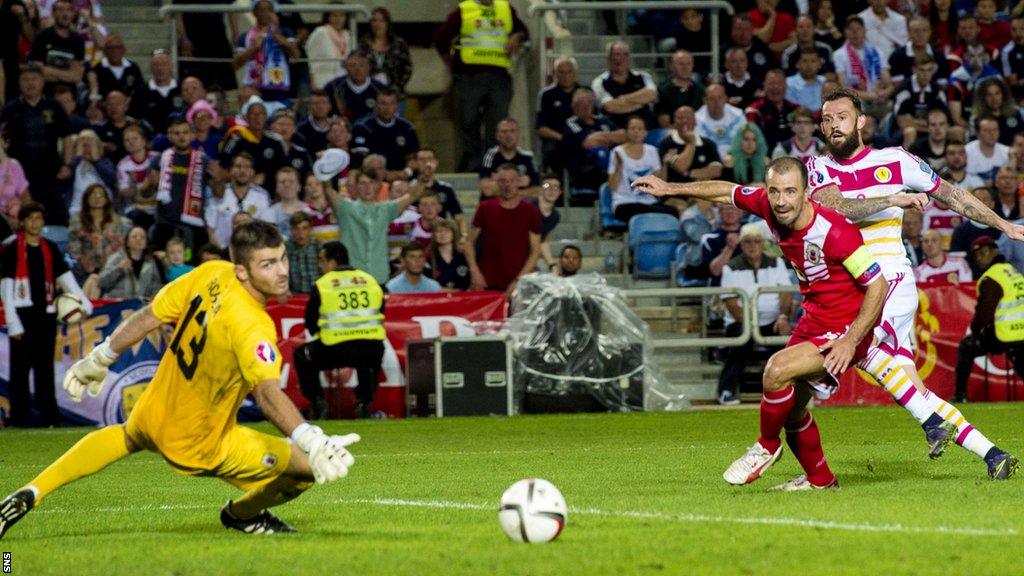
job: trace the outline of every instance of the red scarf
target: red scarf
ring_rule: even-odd
[[[205,225],[203,218],[204,192],[204,162],[205,156],[202,149],[191,149],[188,154],[188,171],[185,184],[183,204],[181,208],[180,222],[190,225],[200,227]],[[156,198],[158,202],[165,204],[172,202],[172,171],[174,159],[176,152],[173,147],[164,151],[160,158],[160,167],[159,180]]]
[[[27,242],[24,232],[19,232],[16,237],[17,260],[14,280],[15,284],[15,307],[29,307],[33,305],[31,293],[27,252]],[[47,309],[52,306],[55,296],[55,280],[54,282],[52,256],[48,242],[41,237],[39,246],[43,255],[46,302]]]
[[[850,63],[850,72],[857,78],[858,82],[852,87],[867,90],[869,87],[868,77],[864,64],[856,50],[848,41],[846,44],[846,50]]]

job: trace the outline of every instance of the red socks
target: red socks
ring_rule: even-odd
[[[764,392],[760,407],[760,434],[759,443],[768,451],[774,453],[781,444],[780,435],[786,420],[795,402],[795,394],[792,386],[787,386],[781,390],[772,392]]]
[[[835,477],[829,468],[822,449],[819,429],[809,410],[799,421],[785,424],[787,444],[803,468],[810,483],[819,486],[827,486],[835,482]]]

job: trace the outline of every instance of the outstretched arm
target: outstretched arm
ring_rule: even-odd
[[[1008,222],[986,206],[971,193],[942,179],[937,190],[932,193],[932,197],[948,205],[950,209],[974,221],[988,225],[1001,231],[1014,240],[1024,240],[1024,226]]]
[[[98,396],[103,387],[109,367],[117,360],[119,354],[140,341],[150,332],[160,326],[161,322],[152,311],[151,305],[147,305],[130,316],[117,327],[111,336],[95,347],[83,358],[79,360],[65,373],[63,387],[73,401],[79,402],[87,390],[92,397]]]
[[[295,444],[307,456],[310,470],[317,483],[324,483],[347,476],[350,467],[354,465],[354,458],[346,447],[360,440],[359,434],[348,434],[344,436],[327,436],[321,428],[306,422],[290,399],[282,392],[279,381],[271,379],[262,381],[253,388],[253,395],[267,419],[285,434],[289,436]]]
[[[253,390],[253,396],[267,419],[271,423],[287,436],[291,436],[297,427],[305,421],[293,402],[284,394],[280,387],[280,382],[276,380],[266,380],[256,385]]]
[[[110,348],[114,354],[119,354],[139,342],[152,331],[160,327],[161,322],[152,311],[152,307],[148,305],[133,313],[124,321],[120,323],[110,337],[109,344]]]
[[[679,196],[705,200],[720,204],[733,204],[732,193],[737,184],[723,181],[714,180],[686,183],[668,183],[656,176],[648,175],[633,181],[633,187],[640,191],[657,196]]]
[[[814,194],[813,199],[822,205],[837,211],[852,220],[858,220],[872,215],[891,207],[907,208],[912,207],[923,210],[928,201],[927,195],[919,193],[901,193],[865,199],[844,198],[836,184],[831,184],[817,190]]]

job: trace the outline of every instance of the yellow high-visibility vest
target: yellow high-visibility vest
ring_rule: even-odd
[[[512,10],[507,0],[494,0],[493,6],[485,6],[474,0],[465,0],[459,4],[461,19],[459,46],[460,56],[463,63],[473,65],[489,65],[509,69],[511,62],[506,51],[506,46],[513,27]]]
[[[330,345],[352,340],[384,340],[386,335],[383,323],[384,316],[381,311],[383,303],[383,290],[371,274],[359,270],[346,270],[326,273],[315,282],[321,300],[318,323],[320,340],[325,344]]]
[[[1024,277],[1010,264],[1004,262],[991,265],[985,272],[978,281],[977,288],[979,296],[981,283],[986,277],[996,282],[1002,289],[1002,296],[996,308],[994,319],[995,335],[1000,342],[1009,343],[1024,341]]]

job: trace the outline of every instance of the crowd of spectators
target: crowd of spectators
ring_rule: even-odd
[[[672,11],[637,10],[629,25],[647,23],[665,56],[650,70],[638,66],[626,41],[607,46],[607,70],[582,83],[574,58],[555,59],[550,83],[537,96],[537,116],[529,127],[508,116],[511,81],[504,64],[529,36],[516,10],[497,0],[456,8],[438,25],[433,44],[452,69],[463,153],[458,168],[477,172],[482,203],[472,220],[465,218],[453,186],[437,178],[438,158],[405,115],[412,64],[408,42],[396,34],[389,11],[375,7],[363,34],[353,35],[345,11],[327,12],[310,24],[270,0],[254,0],[249,14],[185,14],[177,17],[180,61],[176,70],[168,49],[128,55],[123,38],[107,30],[99,0],[4,0],[1,5],[3,79],[0,227],[16,230],[18,208],[31,199],[44,205],[48,227],[67,227],[70,268],[89,296],[142,295],[206,255],[222,253],[234,225],[247,217],[268,220],[279,228],[293,246],[293,291],[306,292],[316,274],[317,246],[340,239],[359,265],[385,284],[391,277],[421,288],[410,262],[443,289],[509,288],[523,271],[560,266],[546,239],[558,221],[559,193],[591,200],[607,184],[614,213],[623,222],[640,213],[659,212],[678,217],[688,246],[682,269],[687,278],[715,283],[739,244],[738,229],[749,217],[697,203],[661,202],[632,190],[630,181],[653,172],[675,182],[720,178],[758,186],[770,159],[786,155],[804,159],[824,151],[817,126],[822,91],[835,84],[857,90],[872,116],[862,136],[875,146],[904,145],[953,182],[969,189],[1008,218],[1020,218],[1019,195],[1024,177],[1024,113],[1024,3],[988,0],[740,1],[718,40],[710,38],[706,14],[694,8]],[[907,234],[914,263],[942,268],[941,254],[963,252],[976,237],[997,234],[932,202]],[[504,40],[504,55],[468,54],[464,19],[472,17]],[[323,175],[313,166],[343,152],[349,166]],[[721,44],[717,76],[704,49],[713,41]],[[524,144],[537,137],[539,150]]]
[[[288,1],[252,0],[248,13],[186,13],[176,16],[179,61],[175,67],[169,46],[146,55],[130,54],[122,37],[107,30],[99,0],[0,0],[0,104],[0,237],[15,238],[22,206],[34,200],[43,206],[47,233],[59,239],[67,264],[88,297],[149,298],[163,285],[209,258],[224,258],[233,228],[253,217],[274,223],[287,239],[293,293],[309,293],[317,276],[319,247],[339,239],[352,255],[353,264],[398,290],[467,290],[487,272],[486,286],[505,289],[541,258],[549,265],[557,262],[546,243],[542,254],[531,234],[545,237],[558,222],[559,178],[547,179],[544,190],[532,152],[519,146],[520,126],[507,114],[511,85],[507,70],[461,56],[461,13],[458,8],[437,28],[436,47],[452,68],[461,98],[477,98],[475,114],[464,118],[465,169],[478,171],[481,196],[507,208],[521,200],[530,220],[518,247],[504,237],[502,211],[489,224],[468,223],[453,186],[437,178],[437,153],[421,143],[416,126],[405,117],[407,86],[413,73],[409,45],[395,30],[388,9],[375,7],[356,37],[344,9],[322,14],[312,26],[297,14],[279,10]],[[479,18],[503,27],[503,7],[483,1]],[[527,38],[524,24],[509,6],[514,24],[509,44],[510,54]],[[506,250],[525,255],[515,270],[505,271],[497,262]],[[513,201],[498,174],[509,164],[515,166]],[[467,244],[478,229],[481,244],[476,254]]]
[[[721,28],[719,74],[712,74],[706,51],[711,42],[697,42],[706,14],[692,8],[674,11],[634,10],[629,24],[655,37],[657,47],[668,52],[657,70],[638,69],[625,42],[615,42],[607,48],[607,71],[594,78],[589,90],[577,82],[577,67],[571,57],[555,61],[553,82],[540,93],[535,130],[544,150],[544,168],[566,171],[571,197],[594,194],[600,185],[608,184],[616,216],[624,221],[643,212],[678,214],[687,248],[679,265],[684,279],[719,283],[721,268],[738,245],[737,230],[750,216],[727,214],[696,202],[669,206],[632,190],[628,183],[640,174],[657,173],[672,181],[720,178],[751,186],[763,183],[766,162],[783,155],[803,159],[826,152],[817,128],[823,91],[837,85],[857,91],[870,117],[861,137],[872,147],[904,146],[949,180],[969,190],[1009,219],[1018,220],[1024,172],[1024,2],[943,0],[920,1],[872,0],[835,3],[829,0],[752,0],[732,3],[737,13]],[[941,249],[957,263],[978,236],[999,236],[996,231],[962,218],[933,201],[924,212],[907,218],[921,223],[906,239],[913,263],[938,267],[944,259],[922,253],[922,232],[938,231]],[[964,275],[928,273],[930,278]]]

